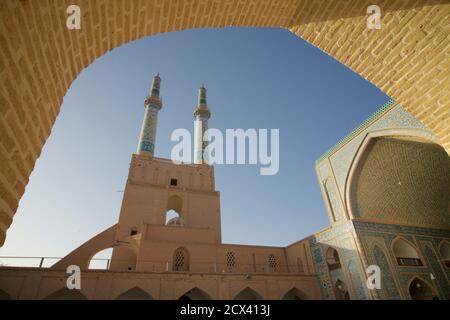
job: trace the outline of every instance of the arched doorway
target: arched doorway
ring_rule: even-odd
[[[416,277],[411,282],[408,289],[412,300],[439,300],[438,296],[433,288],[427,283],[421,279]]]
[[[134,287],[125,292],[118,296],[115,300],[153,300],[153,298],[146,292],[140,288],[138,287]]]
[[[261,295],[256,292],[256,291],[248,287],[244,289],[235,296],[234,300],[264,300]]]
[[[305,294],[298,289],[297,288],[293,288],[287,292],[282,298],[282,300],[306,300],[307,298]]]
[[[338,280],[333,287],[336,299],[337,300],[350,300],[350,296],[346,285],[342,280]]]
[[[70,290],[66,288],[63,288],[47,296],[44,300],[87,300],[87,299],[79,290],[73,289],[75,290]]]
[[[211,300],[210,296],[205,292],[197,287],[194,288],[188,291],[179,297],[178,300],[182,300],[186,301],[193,300]]]

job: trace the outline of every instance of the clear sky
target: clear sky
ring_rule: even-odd
[[[159,114],[155,156],[168,158],[175,143],[170,141],[172,130],[184,127],[193,132],[193,113],[199,86],[204,82],[208,92],[208,103],[213,113],[209,126],[220,129],[251,128],[280,129],[280,170],[276,176],[261,176],[257,165],[215,165],[216,187],[221,193],[222,238],[224,243],[233,243],[284,246],[301,239],[327,226],[328,220],[314,169],[314,161],[389,99],[385,94],[343,65],[288,31],[279,29],[228,28],[184,31],[145,38],[116,49],[98,59],[81,73],[65,96],[60,114],[32,174],[0,255],[53,256],[62,257],[93,236],[117,222],[131,155],[136,149],[144,111],[143,100],[149,92],[153,75],[161,72],[163,107]]]

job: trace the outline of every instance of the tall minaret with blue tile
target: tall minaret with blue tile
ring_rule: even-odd
[[[194,112],[195,126],[194,154],[194,164],[208,164],[208,157],[205,151],[209,141],[204,141],[203,137],[208,128],[208,121],[211,116],[211,113],[207,105],[206,98],[206,89],[203,84],[199,90],[198,99],[198,104]]]
[[[146,98],[144,102],[145,112],[141,130],[137,153],[143,155],[153,156],[155,149],[156,131],[157,125],[158,113],[162,107],[162,101],[160,97],[160,89],[161,79],[158,73],[153,79],[151,94]]]

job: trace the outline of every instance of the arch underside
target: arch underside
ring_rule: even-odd
[[[81,0],[77,2],[82,11],[82,30],[69,31],[65,24],[67,7],[73,3],[69,0],[43,2],[11,0],[0,2],[0,142],[0,245],[4,242],[5,236],[36,161],[56,119],[64,96],[77,75],[98,57],[117,47],[145,36],[194,28],[216,28],[232,26],[251,27],[275,27],[289,30],[341,62],[385,92],[425,124],[440,139],[446,151],[450,150],[448,104],[446,52],[449,48],[449,40],[445,28],[450,11],[450,5],[443,0],[383,1],[380,5],[382,9],[382,29],[368,30],[366,10],[372,1],[306,0],[237,0],[161,1]]]
[[[445,151],[440,145],[415,138],[404,136],[385,136],[370,139],[358,160],[351,178],[349,189],[349,204],[353,217],[375,221],[421,226],[428,226],[442,228],[450,228],[449,210],[450,198],[450,159]]]

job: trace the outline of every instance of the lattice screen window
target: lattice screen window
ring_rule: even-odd
[[[236,260],[235,253],[233,252],[227,252],[226,261],[227,267],[229,270],[234,268],[236,264]]]
[[[270,271],[277,271],[279,265],[278,262],[277,258],[272,254],[271,253],[268,257],[268,262]]]
[[[174,256],[173,267],[174,271],[188,271],[189,269],[189,256],[187,250],[183,248],[179,248],[175,251]]]

